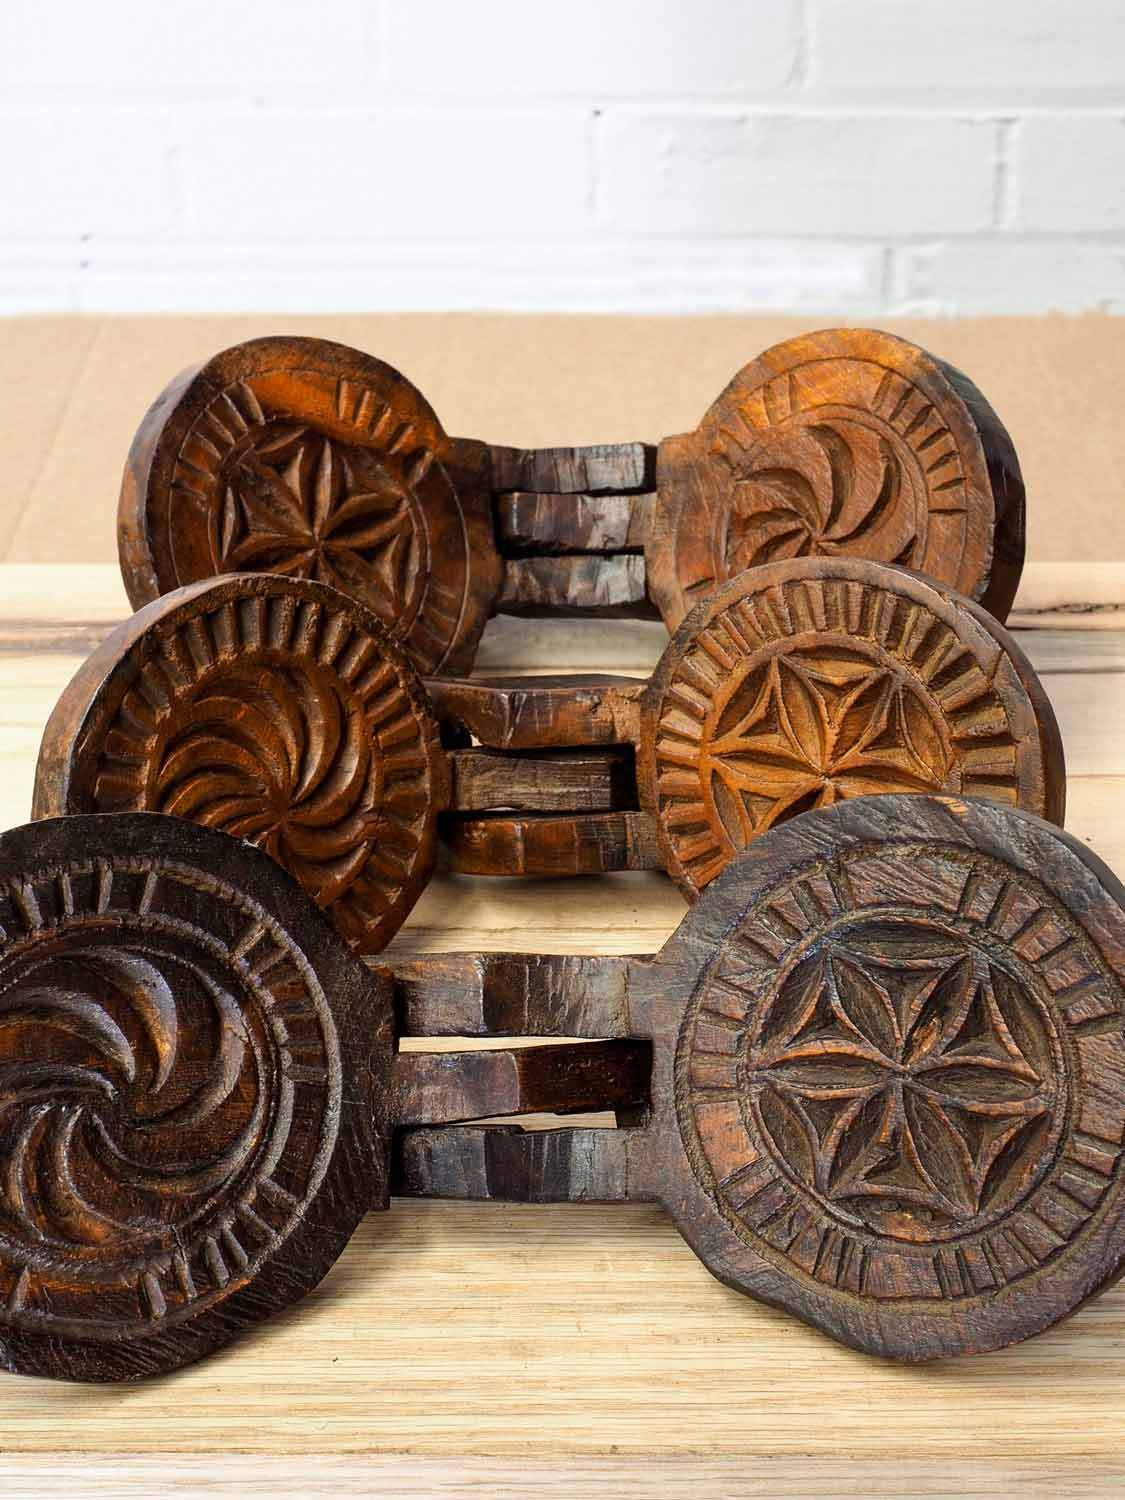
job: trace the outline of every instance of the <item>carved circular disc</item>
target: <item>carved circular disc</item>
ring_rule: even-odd
[[[290,870],[358,951],[379,952],[404,920],[433,870],[437,812],[447,798],[447,767],[426,695],[413,669],[370,612],[326,585],[278,577],[248,575],[207,582],[158,600],[113,632],[70,683],[49,721],[37,771],[34,815],[86,812],[157,811],[174,814],[256,843]]]
[[[650,593],[673,629],[701,596],[745,568],[792,557],[850,555],[910,567],[977,600],[1001,621],[1009,610],[1023,565],[1024,492],[1014,448],[999,419],[966,376],[908,342],[873,330],[841,328],[784,341],[745,367],[710,408],[697,432],[660,445],[657,511],[647,558]]]
[[[367,606],[393,633],[421,672],[467,668],[487,616],[494,549],[487,496],[450,476],[451,443],[422,395],[390,366],[346,347],[315,339],[266,338],[235,346],[174,380],[143,420],[126,465],[119,511],[119,549],[126,588],[135,609],[169,591],[215,575],[260,571],[313,579],[340,588]]]
[[[669,870],[691,897],[757,836],[807,810],[865,794],[904,792],[965,794],[994,798],[1062,823],[1065,791],[1062,745],[1053,713],[1034,671],[1011,636],[978,606],[901,569],[850,559],[813,558],[770,564],[737,577],[692,612],[666,648],[646,694],[638,770],[643,804],[656,814],[658,836]]]
[[[389,1000],[294,884],[257,850],[179,819],[128,815],[48,820],[0,835],[0,1183],[0,1364],[15,1372],[87,1380],[126,1380],[171,1370],[198,1358],[311,1290],[337,1258],[364,1211],[385,1201],[389,1133],[385,1115],[391,1051]]]
[[[1054,1324],[1119,1273],[1124,1255],[1125,999],[1120,979],[1125,958],[1125,890],[1090,852],[1033,816],[984,802],[893,796],[861,799],[802,817],[774,833],[725,871],[654,964],[651,1004],[658,1043],[658,1135],[671,1167],[663,1192],[688,1240],[719,1278],[870,1352],[915,1359],[995,1349]]]

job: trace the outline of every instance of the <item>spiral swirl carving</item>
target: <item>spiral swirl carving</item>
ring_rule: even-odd
[[[443,765],[437,730],[414,672],[369,615],[329,588],[293,580],[246,578],[220,581],[133,639],[120,653],[70,749],[68,811],[163,811],[256,843],[292,873],[361,951],[380,951],[408,913],[431,868]]]
[[[994,415],[965,379],[915,346],[870,330],[830,330],[784,342],[747,365],[713,404],[697,431],[662,447],[660,492],[649,557],[650,586],[664,616],[675,626],[700,599],[747,568],[793,558],[851,556],[909,567],[1005,613],[1022,558],[1022,489],[1008,440]],[[993,489],[993,476],[1008,467],[1011,482]]]
[[[11,1231],[48,1250],[123,1249],[191,1221],[213,1191],[234,1178],[261,1146],[266,1122],[263,1040],[252,1030],[231,991],[192,962],[154,961],[134,948],[89,945],[23,967],[0,995],[0,1145],[3,1167],[0,1213]]]
[[[87,857],[0,883],[0,1326],[4,1339],[31,1336],[126,1344],[193,1323],[251,1280],[286,1247],[325,1177],[340,1130],[342,1063],[335,1021],[308,959],[291,934],[240,886],[220,878],[210,866],[242,867],[251,852],[223,842],[191,865],[160,856]],[[132,824],[132,840],[173,841],[184,825],[168,820],[116,820],[85,832],[86,841],[123,839],[121,823]],[[173,1364],[191,1356],[173,1342],[160,1356]],[[269,867],[258,865],[259,884],[268,886]]]
[[[364,868],[373,838],[378,836],[383,778],[382,760],[367,737],[364,717],[343,695],[328,674],[292,667],[265,671],[259,662],[236,663],[171,711],[152,770],[151,803],[156,808],[254,841],[290,870],[321,905],[330,906],[354,883]]]

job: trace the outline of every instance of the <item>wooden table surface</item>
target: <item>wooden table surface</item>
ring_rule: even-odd
[[[795,1321],[727,1290],[707,1273],[656,1206],[539,1207],[403,1202],[367,1220],[323,1286],[300,1306],[191,1370],[129,1388],[89,1388],[1,1376],[0,1494],[205,1494],[525,1495],[548,1485],[554,1495],[938,1495],[1080,1495],[1119,1493],[1125,1484],[1125,1283],[1047,1335],[1000,1354],[921,1368],[888,1364],[841,1348]],[[654,950],[685,910],[671,882],[652,873],[523,883],[438,876],[394,945],[399,952],[472,947],[607,953]],[[114,568],[0,568],[0,805],[6,827],[26,820],[39,735],[56,697],[85,652],[126,609]],[[1068,828],[1125,875],[1125,635],[1111,629],[1037,628],[1019,637],[1043,676],[1062,728],[1070,774]],[[489,628],[478,671],[578,668],[648,672],[665,638],[658,625],[497,621]],[[1054,621],[1025,598],[1025,618]]]

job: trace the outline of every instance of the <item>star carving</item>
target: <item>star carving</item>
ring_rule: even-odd
[[[243,457],[229,479],[221,506],[219,548],[222,571],[259,570],[316,580],[346,590],[359,590],[391,620],[406,609],[417,565],[415,529],[408,492],[387,470],[372,461],[361,484],[350,461],[329,439],[298,426],[274,435]]]
[[[764,458],[734,480],[731,497],[732,512],[727,544],[727,562],[732,574],[766,562],[815,554],[837,555],[854,551],[892,561],[909,562],[916,537],[910,510],[909,486],[900,460],[886,437],[856,423],[834,425],[823,421],[772,434]]]
[[[1050,1126],[1054,1092],[1050,1047],[1041,1024],[1012,978],[977,952],[923,941],[899,956],[882,956],[871,947],[829,945],[800,964],[778,995],[746,1063],[762,1124],[780,1156],[818,1196],[873,1227],[920,1239],[934,1227],[963,1225],[1017,1197],[1035,1173]]]
[[[736,819],[742,845],[768,828],[800,813],[848,797],[889,792],[933,792],[944,788],[953,758],[929,709],[902,676],[857,651],[840,649],[780,655],[753,669],[722,710],[708,750],[706,775],[710,776],[712,794],[732,838]]]

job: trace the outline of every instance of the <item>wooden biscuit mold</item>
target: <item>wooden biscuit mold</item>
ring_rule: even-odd
[[[978,800],[893,795],[860,798],[799,816],[755,843],[716,878],[658,954],[630,959],[460,954],[370,969],[354,956],[295,882],[252,845],[162,814],[123,814],[46,820],[0,835],[0,1359],[9,1371],[86,1380],[127,1380],[178,1368],[301,1297],[328,1271],[364,1212],[387,1210],[391,1194],[536,1201],[657,1199],[715,1276],[863,1351],[913,1360],[992,1350],[1046,1329],[1110,1283],[1123,1267],[1124,889],[1090,851],[1029,813]],[[402,1036],[518,1034],[598,1038],[545,1047],[436,1054],[398,1049]],[[535,1111],[616,1110],[619,1127],[536,1133],[464,1122]]]
[[[119,541],[123,576],[134,609],[180,587],[220,574],[262,570],[325,582],[352,594],[390,628],[420,672],[448,676],[469,671],[484,624],[493,612],[657,615],[674,631],[699,599],[750,566],[802,556],[858,557],[910,567],[976,600],[1001,621],[1012,603],[1024,556],[1024,491],[1012,441],[969,378],[911,343],[870,329],[836,329],[788,340],[757,357],[734,378],[693,432],[659,442],[526,451],[448,436],[422,394],[391,366],[358,351],[317,339],[275,336],[235,346],[175,378],[144,418],[128,459],[120,498]]]
[[[273,575],[238,575],[197,584],[150,604],[110,635],[67,687],[47,726],[37,770],[34,817],[85,812],[164,811],[258,842],[293,873],[360,951],[379,952],[407,915],[434,868],[440,834],[454,869],[477,874],[562,875],[657,867],[669,870],[690,900],[759,835],[805,810],[877,791],[989,796],[1062,823],[1065,783],[1061,743],[1049,702],[1018,645],[983,609],[905,570],[850,558],[808,558],[774,563],[741,574],[696,607],[675,633],[650,681],[609,677],[423,681],[369,609],[327,585]]]

